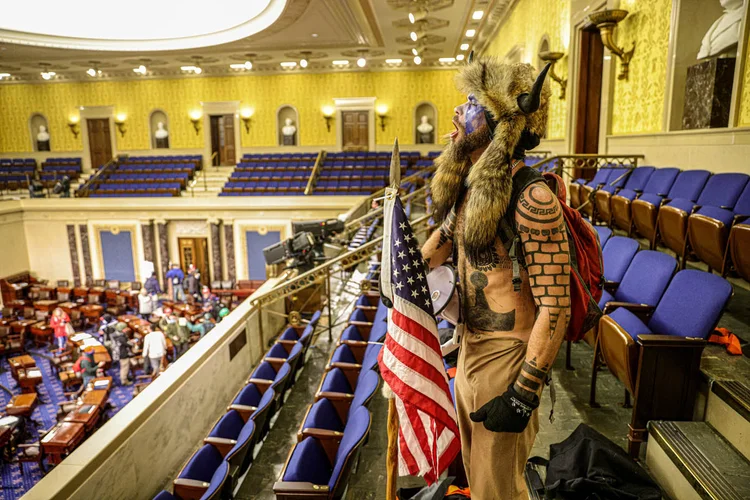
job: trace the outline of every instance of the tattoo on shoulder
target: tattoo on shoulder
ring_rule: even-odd
[[[455,229],[456,217],[455,207],[451,211],[439,229],[439,240],[436,249],[439,249],[443,246],[450,240],[452,240]]]

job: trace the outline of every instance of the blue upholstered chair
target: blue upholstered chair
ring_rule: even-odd
[[[211,444],[219,451],[230,466],[230,474],[233,484],[236,484],[237,479],[242,475],[252,459],[252,447],[255,443],[255,423],[252,419],[245,421],[237,410],[230,410],[224,414],[204,440],[204,444]],[[245,461],[249,452],[250,461]]]
[[[366,408],[360,407],[354,410],[345,427],[343,435],[323,430],[313,436],[307,437],[295,446],[282,472],[280,481],[274,484],[273,488],[277,499],[317,498],[334,499],[341,498],[345,491],[351,468],[355,462],[356,455],[367,437],[371,423],[370,413]]]
[[[630,173],[621,190],[617,183],[614,185],[607,185],[596,191],[595,198],[595,211],[597,219],[603,221],[608,225],[611,225],[611,219],[612,215],[611,206],[611,202],[612,196],[622,190],[629,190],[626,192],[642,192],[649,179],[655,170],[655,167],[646,166],[633,169]],[[614,180],[618,177],[610,177]]]
[[[263,360],[253,372],[247,382],[249,384],[254,384],[263,392],[269,388],[274,390],[276,395],[276,403],[273,409],[274,411],[283,404],[285,392],[290,387],[291,377],[291,366],[285,361],[277,371],[272,364]]]
[[[216,447],[210,444],[205,444],[192,457],[173,482],[174,496],[181,499],[199,498],[205,500],[223,498],[228,496],[229,463],[224,459]]]
[[[694,270],[682,270],[674,276],[648,321],[644,321],[627,307],[619,307],[609,314],[602,317],[599,324],[599,334],[598,343],[600,351],[611,373],[623,383],[631,395],[635,395],[639,368],[639,350],[647,346],[653,341],[660,347],[666,346],[673,351],[672,356],[678,355],[676,350],[689,345],[698,339],[706,339],[716,326],[732,294],[732,286],[723,278],[706,272]],[[697,355],[698,365],[701,355]],[[669,348],[671,339],[673,347]]]
[[[613,234],[612,230],[610,228],[603,226],[593,226],[599,236],[600,245],[603,250],[607,242]]]
[[[685,259],[688,218],[693,211],[699,208],[706,209],[710,207],[732,211],[750,177],[746,174],[734,173],[721,173],[710,177],[697,200],[681,198],[674,198],[659,209],[658,224],[658,230],[655,242],[659,239],[669,248],[681,257],[681,267],[685,267]],[[719,215],[712,211],[708,214]]]
[[[712,173],[705,170],[689,170],[680,173],[675,179],[666,196],[661,193],[645,193],[633,201],[631,206],[633,223],[636,230],[640,235],[652,242],[652,250],[655,242],[658,215],[661,205],[667,200],[697,200]]]
[[[725,260],[729,254],[727,246],[731,229],[735,224],[744,223],[750,218],[750,182],[748,182],[736,202],[733,208],[724,208],[710,205],[702,206],[691,215],[688,220],[688,229],[687,252],[691,251],[711,268],[720,272],[725,276],[728,271],[725,267]]]
[[[635,240],[630,238],[614,236],[608,239],[606,246],[602,249],[602,256],[604,267],[605,289],[609,287],[614,288],[622,279],[630,264],[640,247],[639,243]]]
[[[632,230],[632,221],[631,202],[640,196],[655,197],[659,199],[666,197],[680,172],[679,168],[670,167],[655,169],[644,186],[641,191],[629,188],[627,185],[613,196],[610,201],[610,207],[612,215],[611,224],[626,231],[630,234]],[[660,202],[655,205],[659,207]]]
[[[290,367],[290,384],[294,383],[295,377],[298,370],[304,362],[305,343],[297,342],[289,348],[288,344],[282,343],[275,343],[268,352],[265,357],[265,361],[271,364],[276,370],[280,370],[284,363],[288,363]]]
[[[581,202],[581,206],[577,207],[579,211],[591,217],[593,216],[595,207],[595,196],[599,191],[604,189],[608,190],[611,194],[622,188],[625,184],[631,173],[634,169],[623,167],[613,167],[602,168],[602,170],[609,170],[609,175],[604,183],[598,185],[584,184],[579,187],[579,197]],[[585,203],[590,200],[590,203]]]
[[[606,184],[613,169],[609,168],[599,168],[593,178],[589,181],[579,179],[569,185],[568,193],[569,197],[569,206],[572,208],[577,208],[587,200],[586,193],[582,193],[582,187],[586,186],[590,188],[587,192]]]

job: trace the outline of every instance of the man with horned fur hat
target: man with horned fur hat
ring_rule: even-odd
[[[566,332],[570,312],[569,283],[569,256],[565,222],[557,198],[543,182],[530,184],[518,194],[515,206],[510,206],[514,177],[523,167],[524,151],[537,146],[546,129],[550,91],[545,79],[548,66],[536,78],[530,64],[503,64],[492,58],[480,61],[471,60],[457,75],[458,89],[468,95],[468,101],[456,108],[453,122],[456,127],[444,152],[436,159],[437,171],[431,185],[435,219],[440,226],[422,247],[423,256],[431,269],[453,257],[462,291],[461,318],[466,330],[461,339],[455,389],[463,459],[473,499],[483,500],[514,500],[527,498],[523,471],[538,429],[537,406],[546,379]],[[517,251],[525,257],[525,269],[515,269],[521,283],[513,283]]]

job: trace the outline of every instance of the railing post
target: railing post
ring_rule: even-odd
[[[257,307],[258,315],[258,321],[259,343],[259,352],[262,357],[264,350],[263,320],[262,315],[262,306],[259,302]]]
[[[332,342],[332,328],[333,324],[332,313],[332,304],[331,281],[331,270],[330,266],[326,266],[326,290],[327,298],[328,320],[328,338],[329,342]]]

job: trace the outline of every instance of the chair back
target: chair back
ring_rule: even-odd
[[[706,170],[688,170],[680,173],[676,178],[669,191],[667,197],[671,199],[679,198],[693,200],[697,200],[711,173]]]
[[[213,446],[209,444],[204,444],[192,457],[177,477],[182,478],[193,479],[205,482],[211,482],[213,476],[224,460],[220,452]]]
[[[643,188],[643,192],[646,193],[656,194],[662,196],[666,196],[669,192],[672,186],[680,172],[680,169],[673,167],[662,167],[664,168],[659,168],[654,171]]]
[[[248,384],[242,389],[233,402],[235,404],[258,407],[263,396],[260,391],[255,384],[250,383],[252,384]]]
[[[608,241],[612,236],[613,233],[611,229],[605,226],[593,226],[599,236],[600,245],[603,249]]]
[[[748,175],[739,173],[719,173],[709,178],[696,203],[702,206],[711,206],[732,209],[735,205],[741,193],[748,181]]]
[[[342,370],[338,368],[334,368],[327,373],[321,386],[321,392],[333,392],[349,394],[353,392],[350,384],[346,376]]]
[[[270,413],[271,409],[276,397],[276,392],[270,387],[263,395],[257,406],[258,407],[249,419],[255,422],[256,430],[256,441],[258,441],[264,437],[268,429]]]
[[[226,497],[230,492],[224,492],[228,488],[227,481],[229,477],[229,464],[227,461],[223,461],[216,470],[211,479],[208,487],[204,494],[200,498],[200,500],[217,500]]]
[[[348,344],[342,344],[336,348],[331,359],[331,363],[350,363],[355,364],[359,363],[356,359]]]
[[[311,406],[310,410],[303,424],[303,428],[312,428],[325,429],[335,431],[342,431],[344,427],[343,423],[331,401],[326,398],[322,398]]]
[[[675,275],[654,312],[648,326],[655,333],[685,337],[702,338],[706,339],[715,327],[733,292],[732,287],[725,279],[711,273],[695,270],[682,270]]]
[[[748,182],[739,197],[734,207],[733,211],[738,215],[743,215],[750,216],[750,182]]]
[[[351,408],[354,409],[360,406],[367,406],[374,395],[380,383],[380,376],[376,371],[369,369],[371,370],[363,370],[360,375],[357,387],[354,393],[354,397],[352,400]]]
[[[223,415],[210,432],[208,436],[211,437],[216,437],[236,440],[245,424],[244,420],[236,410],[230,410]]]
[[[318,440],[312,437],[307,437],[295,446],[287,463],[282,477],[282,481],[287,482],[301,482],[310,483],[318,485],[325,485],[330,480],[330,476],[332,465],[324,449]]]
[[[636,191],[642,191],[650,178],[656,169],[651,166],[644,166],[642,167],[638,167],[632,170],[624,186],[625,189],[630,189]]]
[[[637,253],[634,257],[623,277],[621,282],[616,291],[614,296],[617,301],[645,304],[652,306],[656,306],[661,298],[677,268],[677,262],[675,258],[663,252],[648,250],[644,250]]]
[[[371,416],[369,411],[364,407],[359,407],[353,411],[350,415],[345,428],[343,436],[336,454],[336,458],[333,465],[333,470],[328,485],[331,492],[333,492],[333,498],[340,498],[343,494],[346,487],[346,483],[350,475],[350,470],[355,461],[354,459],[357,451],[364,442],[369,432],[371,424]]]
[[[602,251],[602,256],[604,267],[604,277],[606,281],[615,282],[621,282],[624,275],[636,253],[640,247],[638,241],[627,237],[613,236],[608,241],[606,246]]]
[[[276,371],[270,363],[263,361],[258,366],[253,372],[251,377],[254,378],[266,380],[274,380],[277,374]]]

